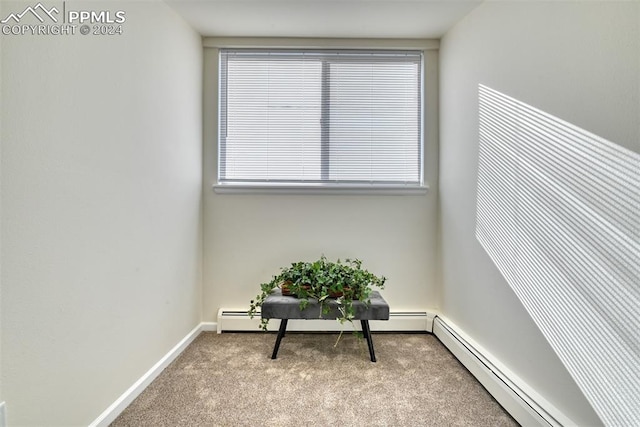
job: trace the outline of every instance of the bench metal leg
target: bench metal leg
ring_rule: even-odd
[[[284,337],[288,321],[288,319],[282,319],[280,325],[279,331],[278,334],[274,348],[271,359],[276,359],[280,344],[283,337]]]
[[[361,320],[362,329],[363,333],[364,336],[367,341],[368,346],[371,360],[371,362],[376,362],[376,361],[373,344],[368,320]]]

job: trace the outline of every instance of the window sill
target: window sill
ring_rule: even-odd
[[[224,194],[273,194],[296,195],[422,195],[427,193],[429,188],[427,184],[420,186],[388,185],[349,185],[343,184],[339,185],[323,184],[287,184],[265,183],[255,184],[235,183],[213,184],[213,189],[215,193]]]

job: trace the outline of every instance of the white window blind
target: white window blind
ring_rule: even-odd
[[[223,49],[220,54],[219,183],[285,183],[393,185],[422,186],[422,124],[421,97],[422,53],[418,51],[387,51]]]

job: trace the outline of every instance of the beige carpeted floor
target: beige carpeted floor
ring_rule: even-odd
[[[127,426],[410,426],[516,426],[518,425],[434,336],[425,334],[373,334],[378,363],[370,363],[366,342],[346,333],[337,348],[333,347],[336,334],[289,334],[283,339],[277,360],[270,360],[275,334],[251,333],[226,334],[203,333],[112,423],[112,427]]]

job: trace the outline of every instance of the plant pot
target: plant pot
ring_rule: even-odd
[[[329,298],[337,298],[341,297],[345,295],[345,293],[349,296],[354,300],[358,300],[357,295],[356,295],[352,292],[351,288],[347,287],[342,290],[344,291],[338,291],[332,292],[334,291],[329,291]]]
[[[291,287],[292,283],[290,282],[283,282],[280,286],[282,293],[283,296],[297,296],[293,291],[292,293]],[[308,285],[302,285],[301,287],[306,290],[310,290],[312,286]]]
[[[283,296],[293,296],[293,294],[290,290],[290,288],[291,282],[284,282],[280,285],[281,291]]]

